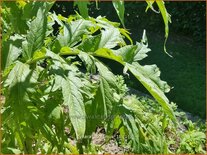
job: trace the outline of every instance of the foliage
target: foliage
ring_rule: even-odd
[[[4,37],[2,41],[3,46],[2,51],[4,54],[2,63],[3,69],[3,94],[5,98],[4,106],[1,112],[3,122],[2,153],[32,153],[30,154],[43,153],[47,154],[54,153],[72,154],[81,153],[96,153],[97,150],[91,146],[91,136],[98,126],[105,129],[107,136],[112,137],[115,130],[119,131],[122,146],[131,146],[130,152],[139,153],[169,153],[169,149],[164,132],[169,123],[176,125],[177,122],[170,103],[165,95],[170,89],[166,82],[160,80],[160,72],[156,65],[148,65],[142,66],[139,62],[146,57],[150,50],[147,43],[145,31],[141,41],[133,44],[128,31],[119,27],[119,23],[109,21],[105,18],[100,16],[96,18],[84,18],[78,14],[72,15],[67,18],[48,11],[52,4],[51,2],[21,2],[13,2],[11,6],[6,2],[3,3],[4,8],[2,21],[8,26],[3,32]],[[110,59],[123,65],[123,73],[127,75],[127,71],[131,72],[137,79],[151,94],[155,98],[157,106],[161,114],[156,115],[149,110],[146,105],[135,97],[131,97],[127,96],[127,89],[122,76],[116,75],[110,71],[109,67],[102,62],[100,58]],[[14,8],[18,10],[16,13],[18,18],[22,13],[24,14],[28,8],[36,10],[35,13],[26,18],[21,21],[23,24],[17,29],[10,19],[10,17]],[[59,27],[57,32],[51,27],[56,23]],[[127,39],[131,41],[130,45],[125,44]],[[125,140],[126,136],[130,137]],[[10,10],[9,14],[6,10]],[[75,144],[71,143],[75,140]]]
[[[127,3],[122,0],[116,1],[118,0],[113,0],[112,3],[113,5],[101,2],[99,4],[98,1],[94,2],[85,1],[84,3],[77,1],[74,2],[74,6],[78,6],[77,10],[79,10],[81,16],[85,18],[88,18],[89,14],[91,15],[89,16],[95,17],[99,15],[107,16],[107,19],[109,19],[113,20],[117,18],[117,14],[119,19],[119,20],[124,28],[126,23],[128,26],[128,19],[126,19],[127,21],[127,23],[123,21],[125,21],[125,15],[128,10],[131,10],[131,8],[128,9],[128,8],[125,9],[125,3],[127,7],[128,2]],[[160,12],[156,12],[153,5],[156,4],[157,4],[160,11],[161,16],[164,22],[165,37],[164,48],[165,54],[166,52],[169,56],[170,55],[167,51],[165,45],[166,44],[169,32],[169,23],[171,22],[170,15],[166,10],[164,1],[146,1],[147,5],[145,6],[146,8],[146,12],[149,8],[152,10],[157,13],[159,13]],[[70,15],[71,10],[65,10],[66,6],[67,8],[71,7],[70,5],[65,3],[66,2],[57,2],[55,4],[54,10],[57,11],[62,14],[63,13],[69,15]],[[99,8],[99,6],[103,6],[102,7]],[[101,8],[103,9],[101,11],[100,8]],[[113,12],[114,10],[114,14]]]

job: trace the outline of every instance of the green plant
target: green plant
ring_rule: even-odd
[[[145,58],[150,50],[147,43],[146,36],[144,31],[141,42],[136,42],[134,45],[128,31],[119,27],[119,23],[109,21],[105,18],[100,16],[96,18],[87,17],[86,19],[78,14],[69,16],[68,18],[48,12],[53,3],[49,2],[36,2],[28,3],[22,1],[12,3],[4,2],[3,17],[4,25],[8,25],[3,32],[2,48],[3,54],[2,67],[3,65],[3,88],[2,93],[5,97],[5,102],[2,111],[3,128],[2,145],[2,153],[44,153],[48,154],[53,153],[73,154],[82,153],[96,153],[100,146],[95,146],[91,144],[91,134],[95,132],[97,127],[103,127],[109,140],[113,135],[114,131],[118,131],[120,135],[120,142],[122,146],[132,146],[130,152],[139,153],[168,153],[169,151],[164,131],[170,122],[176,124],[176,118],[167,98],[164,93],[169,92],[170,88],[166,83],[160,79],[160,72],[156,65],[140,65],[139,61]],[[109,59],[117,62],[123,65],[123,74],[128,75],[127,71],[131,72],[143,85],[157,101],[156,103],[160,110],[160,114],[154,115],[153,110],[149,110],[149,105],[140,101],[135,97],[127,96],[127,89],[123,77],[116,75],[103,63],[101,58]],[[34,14],[30,14],[26,17],[21,19],[23,27],[15,27],[14,19],[9,18],[13,13],[12,9],[17,9],[19,14],[25,14],[29,8],[36,10]],[[56,33],[52,27],[56,22],[59,27]],[[130,45],[126,45],[126,39],[130,41]]]
[[[202,132],[195,130],[191,130],[193,131],[188,131],[181,135],[181,140],[180,145],[177,151],[177,153],[183,153],[188,152],[194,154],[198,153],[205,154],[204,145],[203,145],[205,142],[206,135]]]

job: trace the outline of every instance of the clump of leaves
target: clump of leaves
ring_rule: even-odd
[[[7,36],[3,40],[2,50],[3,54],[2,67],[3,65],[3,94],[6,98],[2,112],[3,131],[2,142],[2,153],[9,153],[87,153],[91,152],[90,147],[92,133],[99,127],[103,126],[108,136],[112,136],[115,129],[120,133],[122,144],[132,146],[131,152],[140,153],[168,153],[168,148],[163,132],[167,125],[167,120],[171,121],[176,125],[176,119],[168,100],[164,93],[169,92],[170,88],[166,83],[160,79],[160,72],[156,65],[140,65],[139,61],[146,57],[149,50],[145,33],[141,41],[134,44],[129,35],[128,31],[119,27],[119,23],[112,22],[103,17],[91,18],[85,19],[78,15],[72,15],[67,18],[60,15],[53,14],[48,12],[48,8],[52,6],[50,3],[34,3],[39,5],[35,16],[31,15],[24,28],[27,32],[22,32],[17,30],[13,30],[13,26],[9,26],[5,29],[3,34]],[[157,101],[163,111],[160,117],[153,118],[153,114],[147,113],[150,117],[144,115],[148,110],[140,101],[135,98],[126,96],[127,88],[122,77],[113,74],[109,68],[102,62],[100,58],[106,58],[117,62],[123,65],[123,73],[128,75],[127,71],[131,72],[143,85]],[[52,26],[57,23],[59,26],[58,32],[54,32]],[[29,7],[31,3],[25,3],[23,9]],[[127,45],[125,39],[130,40],[131,44]],[[5,24],[10,21],[4,18]],[[129,136],[126,141],[125,136]]]

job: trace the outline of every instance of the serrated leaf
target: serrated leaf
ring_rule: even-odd
[[[10,102],[18,104],[22,104],[22,101],[27,99],[26,94],[27,91],[32,91],[36,90],[33,87],[34,85],[37,81],[37,73],[34,71],[30,70],[29,65],[21,63],[22,62],[17,61],[15,65],[9,74],[7,78],[4,83],[4,87],[9,87],[10,95],[8,99]]]
[[[67,46],[68,46],[69,43],[71,39],[71,35],[72,35],[70,31],[70,27],[66,24],[64,26],[63,24],[63,29],[62,30],[57,37],[57,41],[58,41],[60,47]],[[59,22],[61,21],[57,20],[55,21],[59,21]]]
[[[59,45],[60,47],[65,46],[73,47],[75,45],[80,41],[83,36],[84,35],[89,34],[89,28],[94,26],[91,21],[86,20],[82,19],[79,19],[75,21],[72,21],[63,25],[63,31],[61,32],[60,33],[57,38],[57,42],[59,42]],[[54,19],[61,23],[60,20]]]
[[[14,121],[16,120],[21,121],[27,119],[28,115],[29,114],[22,111],[27,111],[27,105],[31,103],[31,98],[30,94],[34,94],[36,93],[35,86],[37,83],[38,73],[34,70],[30,70],[29,65],[21,63],[22,62],[17,61],[15,65],[11,71],[10,72],[7,78],[3,84],[5,89],[6,87],[7,91],[5,103],[5,106],[11,106],[12,114],[13,112],[13,117]],[[23,138],[21,134],[20,133],[18,140],[20,147],[22,142],[23,144]],[[15,122],[18,123],[14,126],[16,127],[13,129],[17,131],[20,126],[19,122]],[[16,137],[17,139],[19,131],[15,137]]]
[[[79,40],[80,42],[80,40],[84,33],[85,34],[89,34],[90,32],[89,33],[89,28],[94,26],[94,24],[90,21],[82,19],[78,19],[80,20],[73,21],[70,23],[71,33],[72,38],[71,36],[70,46],[69,44],[70,47],[75,45]]]
[[[106,48],[111,49],[119,45],[124,45],[125,43],[122,37],[120,31],[119,33],[119,29],[115,28],[107,28],[109,29],[101,30],[101,34],[94,36],[90,36],[85,39],[80,45],[78,48],[83,51],[86,52],[94,52],[99,49],[102,48]]]
[[[122,57],[124,61],[130,63],[142,60],[143,59],[148,56],[147,55],[146,52],[147,54],[150,50],[151,51],[146,45],[136,42],[138,43],[135,45],[128,45],[123,47],[119,49],[114,51],[115,54],[116,52],[116,55],[122,56]]]
[[[116,89],[117,87],[115,78],[114,74],[107,69],[102,63],[98,62],[95,63],[99,72],[100,76],[100,82],[98,91],[95,97],[96,103],[94,103],[98,106],[103,106],[103,108],[102,110],[104,115],[103,115],[106,119],[109,115],[110,116],[114,102],[115,102],[112,89],[110,88],[112,88]],[[99,110],[101,110],[100,108]]]
[[[64,78],[64,79],[62,82],[62,92],[64,101],[64,105],[68,106],[69,110],[69,117],[70,119],[76,134],[77,139],[80,139],[84,137],[86,125],[86,117],[84,104],[83,99],[83,97],[80,91],[80,90],[82,86],[81,80],[72,73],[69,73],[68,77]]]
[[[104,65],[100,62],[97,62],[95,63],[96,65],[101,78],[103,78],[103,80],[109,84],[112,88],[117,89],[118,87],[116,83],[116,79],[114,74]]]
[[[109,117],[111,117],[113,107],[114,107],[116,102],[114,98],[113,93],[114,93],[116,88],[117,88],[116,83],[115,77],[112,72],[109,71],[107,67],[105,67],[102,63],[98,62],[95,63],[99,72],[100,76],[98,80],[99,81],[99,85],[92,101],[92,103],[89,110],[88,109],[89,120],[87,120],[87,134],[91,134],[95,129],[98,125],[101,125],[102,121],[106,120]],[[113,87],[114,89],[114,90],[112,89]],[[92,115],[92,119],[91,117]]]
[[[144,30],[141,42],[142,43],[136,42],[136,45],[127,45],[123,47],[118,49],[119,50],[114,50],[114,52],[117,56],[118,55],[122,56],[123,60],[126,62],[130,63],[142,60],[143,59],[146,57],[147,57],[147,53],[152,50],[148,48],[148,46],[147,39],[145,30]]]
[[[107,48],[111,49],[120,44],[125,44],[124,40],[123,40],[119,31],[117,28],[109,28],[111,29],[102,30],[101,33],[101,38],[98,48]]]
[[[107,19],[107,18],[100,16],[99,16],[94,20],[96,21],[98,26],[104,28],[104,29],[113,28],[118,28],[120,25],[120,23],[116,22],[112,22]]]
[[[26,60],[31,59],[33,55],[33,53],[37,50],[41,48],[44,43],[45,35],[46,37],[47,21],[46,14],[44,12],[42,8],[40,8],[37,13],[37,15],[35,19],[30,23],[29,27],[29,31],[26,38],[27,41],[23,43],[24,51],[23,56],[24,56]]]
[[[78,49],[82,50],[83,51],[88,53],[90,52],[94,52],[98,49],[101,38],[101,34],[94,36],[89,36],[84,40],[82,42],[78,47]]]
[[[78,56],[80,57],[80,58],[84,63],[88,72],[93,73],[95,74],[96,72],[96,68],[94,60],[91,56],[90,58],[90,54],[89,56],[88,54],[84,52],[80,52]]]
[[[163,108],[166,113],[171,119],[175,121],[176,120],[172,110],[169,104],[169,100],[167,98],[164,94],[162,90],[169,91],[169,87],[168,87],[167,83],[160,81],[158,76],[160,73],[159,71],[151,72],[155,69],[156,71],[157,67],[155,66],[142,66],[137,63],[132,64],[134,65],[128,64],[126,64],[126,66],[130,71],[143,85],[158,102]],[[162,86],[161,88],[159,87]],[[150,75],[151,74],[153,75]]]
[[[99,49],[102,48],[106,48],[111,49],[119,45],[124,45],[125,43],[118,28],[111,27],[104,30],[101,30],[101,34],[99,34],[95,36],[89,36],[84,40],[83,41],[77,48],[85,52],[94,52]]]
[[[56,74],[61,74],[61,76],[64,71],[69,71],[69,70],[73,71],[77,71],[77,68],[73,65],[68,65],[68,63],[59,55],[47,49],[45,49],[46,51],[45,57],[48,57],[52,59],[52,66],[51,64],[50,69],[51,67],[50,72]]]

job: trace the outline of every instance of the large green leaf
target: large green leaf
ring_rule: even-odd
[[[125,27],[124,20],[125,7],[124,6],[124,0],[113,0],[112,2],[118,16],[123,26],[124,27]]]
[[[111,113],[112,108],[114,103],[114,99],[113,94],[111,88],[111,86],[115,84],[115,82],[114,75],[110,72],[108,70],[103,64],[96,62],[96,65],[100,74],[99,81],[100,82],[98,90],[96,93],[95,98],[93,102],[95,111],[94,111],[96,115],[101,115],[102,119],[106,119]]]
[[[100,49],[101,48],[106,48],[111,49],[117,46],[120,46],[125,45],[125,41],[123,39],[123,35],[122,37],[121,33],[118,28],[112,27],[113,26],[106,28],[103,29],[105,30],[101,30],[101,33],[97,35],[93,36],[90,35],[84,39],[80,45],[77,47],[81,50],[85,52],[95,52],[95,51]],[[125,33],[127,32],[121,31]]]
[[[4,87],[9,87],[9,95],[8,100],[5,101],[10,103],[11,104],[21,105],[23,102],[24,101],[28,100],[28,96],[27,91],[30,92],[31,92],[35,91],[34,86],[34,85],[37,81],[37,73],[34,71],[30,70],[29,65],[21,63],[22,62],[17,61],[15,65],[9,74],[7,78],[4,83]]]
[[[105,65],[100,62],[97,62],[95,63],[97,68],[100,75],[100,78],[103,78],[103,82],[107,82],[108,84],[109,86],[110,84],[111,89],[114,88],[112,89],[117,89],[118,85],[117,87],[115,76]],[[113,95],[112,93],[111,95]],[[108,96],[107,98],[109,98]]]
[[[70,23],[69,23],[71,31],[71,38],[70,45],[71,47],[75,45],[75,44],[81,40],[82,36],[90,33],[89,28],[94,26],[94,24],[90,21],[82,19],[78,19],[80,20],[73,21]]]
[[[160,81],[159,76],[160,73],[158,69],[155,65],[153,66],[142,66],[137,63],[129,64],[127,62],[126,66],[130,71],[143,85],[158,102],[163,108],[166,113],[167,114],[168,114],[171,119],[175,121],[176,120],[172,110],[169,104],[169,101],[162,91],[164,91],[168,92],[169,91],[169,87],[166,82]]]
[[[80,42],[84,34],[86,35],[90,33],[89,28],[94,26],[92,22],[87,20],[81,19],[75,20],[77,21],[72,21],[68,23],[64,24],[54,15],[54,18],[57,22],[63,26],[63,28],[60,32],[60,33],[57,38],[57,41],[60,47],[67,46],[71,47],[75,46],[78,42]]]
[[[94,36],[90,36],[88,37],[80,44],[78,48],[83,51],[86,52],[95,52],[95,51],[100,49],[101,48],[106,48],[110,49],[115,47],[119,45],[124,45],[125,43],[118,29],[116,28],[108,28],[110,29],[102,30],[101,29],[101,34]]]
[[[24,52],[23,54],[26,60],[32,58],[34,52],[42,47],[44,43],[45,35],[46,37],[47,20],[46,15],[43,10],[44,9],[40,8],[37,13],[37,15],[35,19],[30,23],[29,27],[29,31],[26,38],[26,40],[28,41],[24,42]]]
[[[35,94],[36,92],[35,85],[36,87],[38,75],[36,71],[34,70],[30,70],[30,69],[29,65],[21,63],[22,62],[17,61],[14,67],[13,67],[4,83],[4,88],[8,89],[7,90],[5,105],[6,106],[10,106],[13,114],[12,122],[15,124],[13,131],[18,133],[15,137],[17,136],[19,140],[18,143],[21,148],[21,143],[23,143],[23,135],[26,133],[20,133],[19,131],[21,127],[20,128],[20,123],[27,120],[28,118],[27,107],[31,102],[31,94]]]
[[[87,114],[88,118],[87,123],[87,134],[93,133],[96,127],[101,125],[102,121],[106,120],[106,119],[111,117],[113,108],[117,106],[114,104],[118,102],[115,100],[115,96],[117,88],[115,76],[113,73],[109,71],[107,67],[102,64],[101,62],[96,61],[95,64],[96,65],[99,72],[99,75],[95,75],[99,78],[97,79],[98,83],[98,87],[91,104],[88,109]]]
[[[98,49],[101,38],[101,34],[94,36],[89,36],[85,39],[84,39],[80,45],[78,46],[78,50],[79,49],[85,52],[94,52]]]
[[[94,20],[96,21],[98,26],[103,28],[106,29],[111,28],[115,28],[113,27],[118,28],[120,25],[120,23],[116,22],[109,21],[107,18],[100,16],[99,16]]]
[[[170,116],[171,119],[175,120],[175,117],[171,108],[170,107],[169,102],[167,98],[164,93],[164,92],[168,92],[170,91],[170,87],[168,86],[166,82],[162,81],[161,80],[159,77],[160,76],[160,72],[156,65],[151,65],[142,66],[135,62],[131,63],[127,63],[122,59],[134,61],[135,60],[140,60],[144,57],[146,57],[146,54],[144,54],[150,50],[145,47],[146,48],[144,52],[140,52],[140,55],[138,51],[136,55],[134,53],[134,57],[131,57],[131,55],[127,55],[127,51],[125,56],[123,53],[122,57],[113,53],[111,50],[100,49],[100,52],[98,52],[98,51],[94,53],[94,56],[97,56],[106,58],[114,60],[120,63],[125,66],[125,69],[129,69],[129,70],[144,86],[152,95],[158,102],[160,104],[161,104],[166,113]],[[134,47],[130,45],[128,48],[132,48]]]
[[[125,43],[121,36],[121,35],[118,29],[116,28],[109,28],[111,29],[106,29],[101,31],[101,38],[98,48],[109,48],[109,49],[113,48],[118,45],[120,44],[124,44]]]
[[[20,36],[16,35],[12,37],[8,40],[3,42],[2,49],[2,68],[3,70],[9,66],[13,63],[14,63],[15,59],[16,61],[17,59],[22,52],[22,49],[20,48],[22,44],[23,38]]]
[[[130,63],[138,61],[143,59],[148,56],[147,55],[147,54],[150,50],[151,51],[148,47],[147,49],[147,45],[142,44],[144,43],[138,43],[138,41],[136,45],[128,45],[123,47],[119,49],[114,51],[114,53],[116,53],[118,55],[122,56],[123,60],[126,62]]]
[[[83,97],[80,91],[81,87],[83,87],[81,80],[72,73],[69,73],[68,77],[63,78],[62,81],[62,92],[64,101],[64,105],[68,106],[69,110],[69,115],[70,119],[75,131],[77,139],[80,139],[84,137],[86,124],[86,117],[84,104],[83,99]]]

